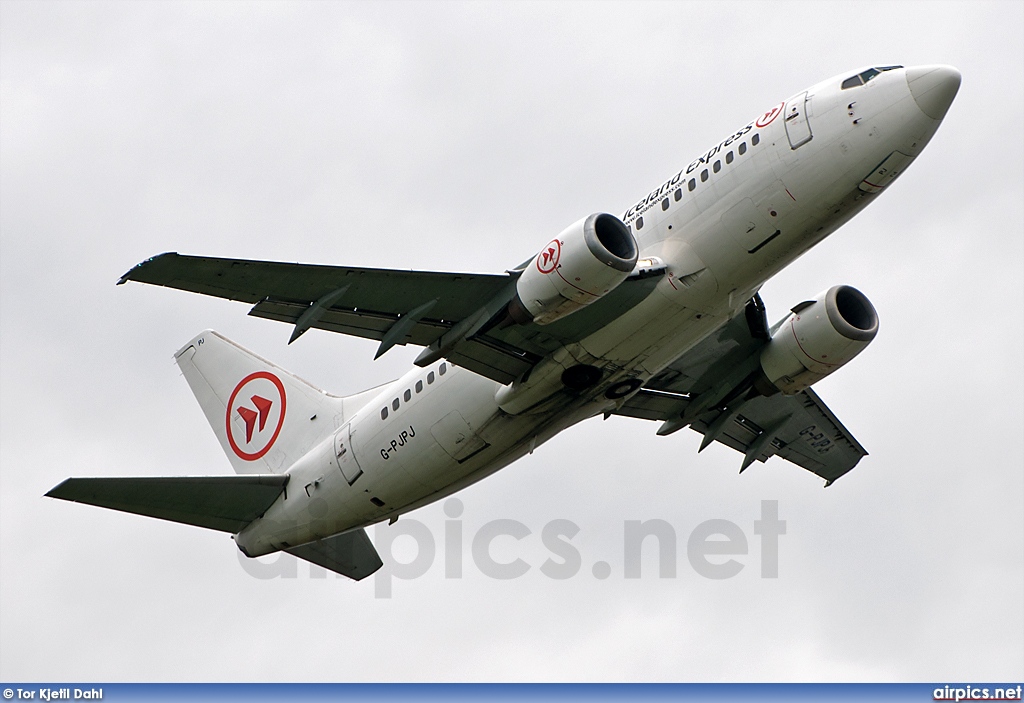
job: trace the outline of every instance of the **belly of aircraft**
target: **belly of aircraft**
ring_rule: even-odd
[[[601,382],[586,391],[572,391],[553,383],[547,395],[521,414],[504,413],[494,397],[501,385],[465,370],[453,368],[447,380],[448,391],[386,423],[375,421],[372,407],[353,426],[352,445],[364,473],[353,485],[334,479],[327,513],[309,517],[305,533],[321,537],[395,516],[448,495],[500,469],[573,424],[614,407],[603,395],[610,384],[627,378],[646,382],[732,317],[767,280],[870,203],[875,195],[859,187],[862,179],[895,148],[877,125],[854,133],[844,129],[839,109],[816,117],[819,132],[800,154],[784,154],[760,165],[762,175],[703,209],[655,224],[641,243],[641,256],[656,256],[668,263],[668,273],[648,298],[589,337],[564,347],[562,355],[573,363],[601,368]],[[827,119],[837,123],[828,130]]]

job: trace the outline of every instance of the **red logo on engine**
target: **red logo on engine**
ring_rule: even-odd
[[[780,103],[759,117],[755,123],[758,128],[763,128],[769,125],[782,111],[784,107],[784,103]]]
[[[542,251],[536,256],[536,265],[541,274],[547,274],[553,272],[557,267],[559,262],[561,249],[561,243],[556,238],[546,245]]]
[[[278,376],[266,371],[258,371],[242,379],[231,394],[226,411],[226,432],[229,445],[236,455],[246,461],[254,461],[264,456],[274,444],[282,428],[286,410],[286,396],[284,387]]]

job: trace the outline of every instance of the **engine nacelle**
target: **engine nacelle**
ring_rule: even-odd
[[[615,216],[605,213],[596,213],[570,226],[544,247],[524,270],[517,282],[517,294],[509,306],[509,313],[516,322],[523,324],[533,321],[538,324],[549,324],[595,301],[622,283],[634,269],[639,253],[637,244],[628,227]]]
[[[850,361],[872,341],[878,331],[878,318],[874,307],[863,293],[849,286],[835,286],[814,299],[797,305],[777,329],[761,355],[760,364],[764,375],[756,386],[765,396],[780,391],[788,395],[795,394],[806,389]]]

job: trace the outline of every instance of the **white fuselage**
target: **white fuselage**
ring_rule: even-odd
[[[904,68],[882,72],[864,85],[841,90],[843,75],[817,84],[733,133],[629,209],[622,218],[637,238],[641,258],[658,257],[668,266],[652,295],[597,332],[548,356],[536,366],[522,392],[532,396],[527,409],[513,414],[502,409],[498,383],[443,361],[409,371],[354,413],[339,432],[351,451],[337,456],[338,437],[329,437],[292,467],[287,492],[267,513],[236,536],[239,546],[253,557],[388,519],[444,497],[500,469],[573,424],[613,409],[625,399],[607,400],[605,390],[624,379],[648,380],[738,312],[764,282],[859,212],[927,143],[941,122],[924,113],[909,88]],[[567,393],[555,382],[565,368],[584,363],[604,370],[601,382],[582,393]]]

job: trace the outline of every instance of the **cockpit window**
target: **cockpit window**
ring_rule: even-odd
[[[881,73],[877,69],[871,68],[861,73],[860,77],[865,84],[871,80],[875,77]]]
[[[871,68],[855,76],[850,77],[842,82],[841,87],[843,90],[860,86],[867,83],[882,72],[903,68],[903,66],[894,65],[890,66]]]

